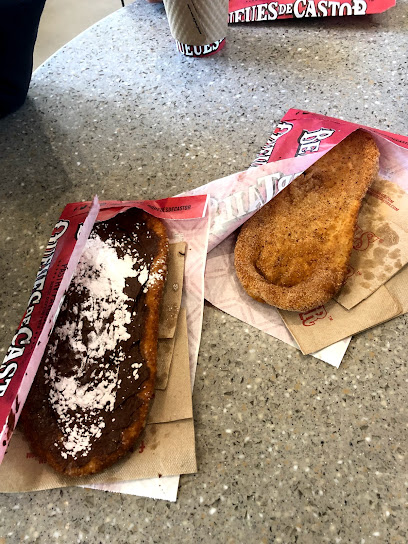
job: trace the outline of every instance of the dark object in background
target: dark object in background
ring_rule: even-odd
[[[33,61],[33,52],[40,19],[46,0],[0,0],[0,118],[14,111],[23,104],[27,95],[32,73]]]

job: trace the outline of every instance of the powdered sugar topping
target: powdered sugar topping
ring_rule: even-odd
[[[166,274],[166,267],[165,260],[163,259],[158,259],[157,262],[157,267],[158,267],[157,271],[150,273],[148,280],[144,288],[144,292],[146,293],[153,285],[159,281],[161,281]]]
[[[136,266],[143,261],[134,249],[120,246],[121,257],[118,256],[118,242],[103,241],[96,233],[92,233],[86,246],[69,289],[85,294],[82,302],[74,305],[70,309],[77,320],[55,327],[55,344],[49,347],[49,356],[53,355],[59,342],[67,343],[75,359],[79,360],[78,368],[73,375],[66,376],[58,374],[58,370],[47,366],[48,358],[45,362],[46,378],[50,385],[50,402],[57,415],[63,438],[62,457],[86,456],[96,438],[100,437],[105,424],[101,410],[110,411],[114,409],[118,384],[119,364],[112,366],[112,360],[100,367],[98,360],[108,352],[116,349],[119,343],[130,338],[127,327],[131,320],[131,301],[125,293],[126,282],[128,278],[136,277],[143,287],[149,280],[149,270],[146,265]],[[115,364],[123,361],[125,357],[123,350],[115,350]],[[134,380],[138,378],[138,373],[141,363],[133,363],[132,368]],[[84,325],[87,321],[91,326],[88,333]],[[88,373],[96,365],[92,372],[90,385]]]

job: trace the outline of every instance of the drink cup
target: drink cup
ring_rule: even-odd
[[[175,40],[179,52],[186,56],[199,58],[211,55],[221,50],[225,44],[228,25],[228,0],[164,0],[165,7],[169,23],[171,33]]]

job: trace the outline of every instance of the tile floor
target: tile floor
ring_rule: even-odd
[[[72,39],[81,32],[90,26],[111,13],[122,7],[121,0],[47,0],[41,20],[36,44],[34,54],[34,69],[47,59],[51,55],[66,43]],[[125,0],[125,5],[131,3],[131,0]]]

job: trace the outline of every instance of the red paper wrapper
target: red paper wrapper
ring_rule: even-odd
[[[93,203],[87,202],[68,204],[64,209],[53,231],[47,247],[23,318],[0,367],[0,463],[4,455],[39,365],[53,327],[63,301],[63,297],[69,285],[95,220],[106,220],[132,207],[138,207],[151,214],[164,220],[192,220],[204,217],[207,211],[207,196],[170,198],[156,201],[106,201],[99,203],[96,197]]]
[[[297,109],[290,109],[284,116],[251,166],[259,166],[270,162],[297,157],[305,157],[317,153],[324,154],[358,128],[366,129],[373,134],[377,134],[400,147],[408,149],[408,137],[354,123]],[[377,140],[377,144],[382,146],[382,140]]]
[[[384,12],[395,5],[395,0],[344,0],[340,1],[326,0],[283,0],[270,2],[266,2],[251,0],[229,0],[229,23],[239,23],[263,21],[272,21],[277,19],[323,17],[338,16],[365,15]]]

